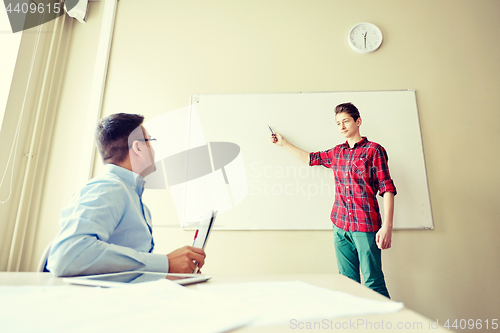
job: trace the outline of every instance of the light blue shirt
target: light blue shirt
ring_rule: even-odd
[[[142,202],[142,194],[144,190],[144,181],[142,177],[133,172],[113,164],[107,164],[103,175],[92,179],[72,198],[68,206],[62,210],[61,222],[61,231],[52,243],[47,264],[47,269],[57,276],[63,276],[86,275],[134,270],[160,272],[168,272],[169,265],[167,255],[151,253],[154,246],[150,211]]]

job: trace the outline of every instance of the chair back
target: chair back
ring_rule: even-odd
[[[42,254],[37,268],[37,272],[49,272],[46,268],[47,261],[49,252],[50,251],[51,243],[49,243],[44,250]]]

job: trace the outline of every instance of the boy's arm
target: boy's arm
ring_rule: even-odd
[[[381,229],[377,233],[376,237],[377,245],[380,249],[387,249],[391,247],[391,242],[393,223],[394,201],[394,197],[397,192],[389,172],[388,159],[387,153],[383,147],[379,146],[376,150],[373,161],[373,165],[375,168],[375,174],[378,181],[380,195],[383,197],[384,213]]]
[[[377,246],[381,249],[387,249],[391,247],[392,233],[393,223],[394,201],[394,193],[390,192],[385,192],[383,196],[384,212],[383,220],[381,229],[377,232],[376,236],[376,240]]]
[[[289,142],[280,134],[276,132],[272,135],[271,136],[271,141],[275,144],[282,146],[292,153],[295,156],[305,163],[309,164],[310,162],[310,155],[308,152],[301,149],[295,146]]]

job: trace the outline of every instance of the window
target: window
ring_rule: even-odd
[[[10,23],[6,11],[0,9],[0,43],[1,47],[0,58],[0,77],[0,129],[1,129],[10,89],[20,44],[22,32],[12,33]]]

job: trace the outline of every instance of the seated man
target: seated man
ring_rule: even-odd
[[[133,270],[178,273],[192,273],[198,263],[199,268],[203,266],[205,257],[204,250],[188,246],[178,249],[167,255],[152,253],[154,246],[150,211],[142,201],[142,194],[144,190],[144,177],[155,171],[153,141],[142,124],[145,117],[140,115],[119,113],[102,119],[96,128],[95,137],[99,152],[105,165],[103,174],[90,180],[71,200],[68,206],[62,210],[61,231],[52,244],[47,263],[47,269],[57,276],[69,276],[108,273]]]

